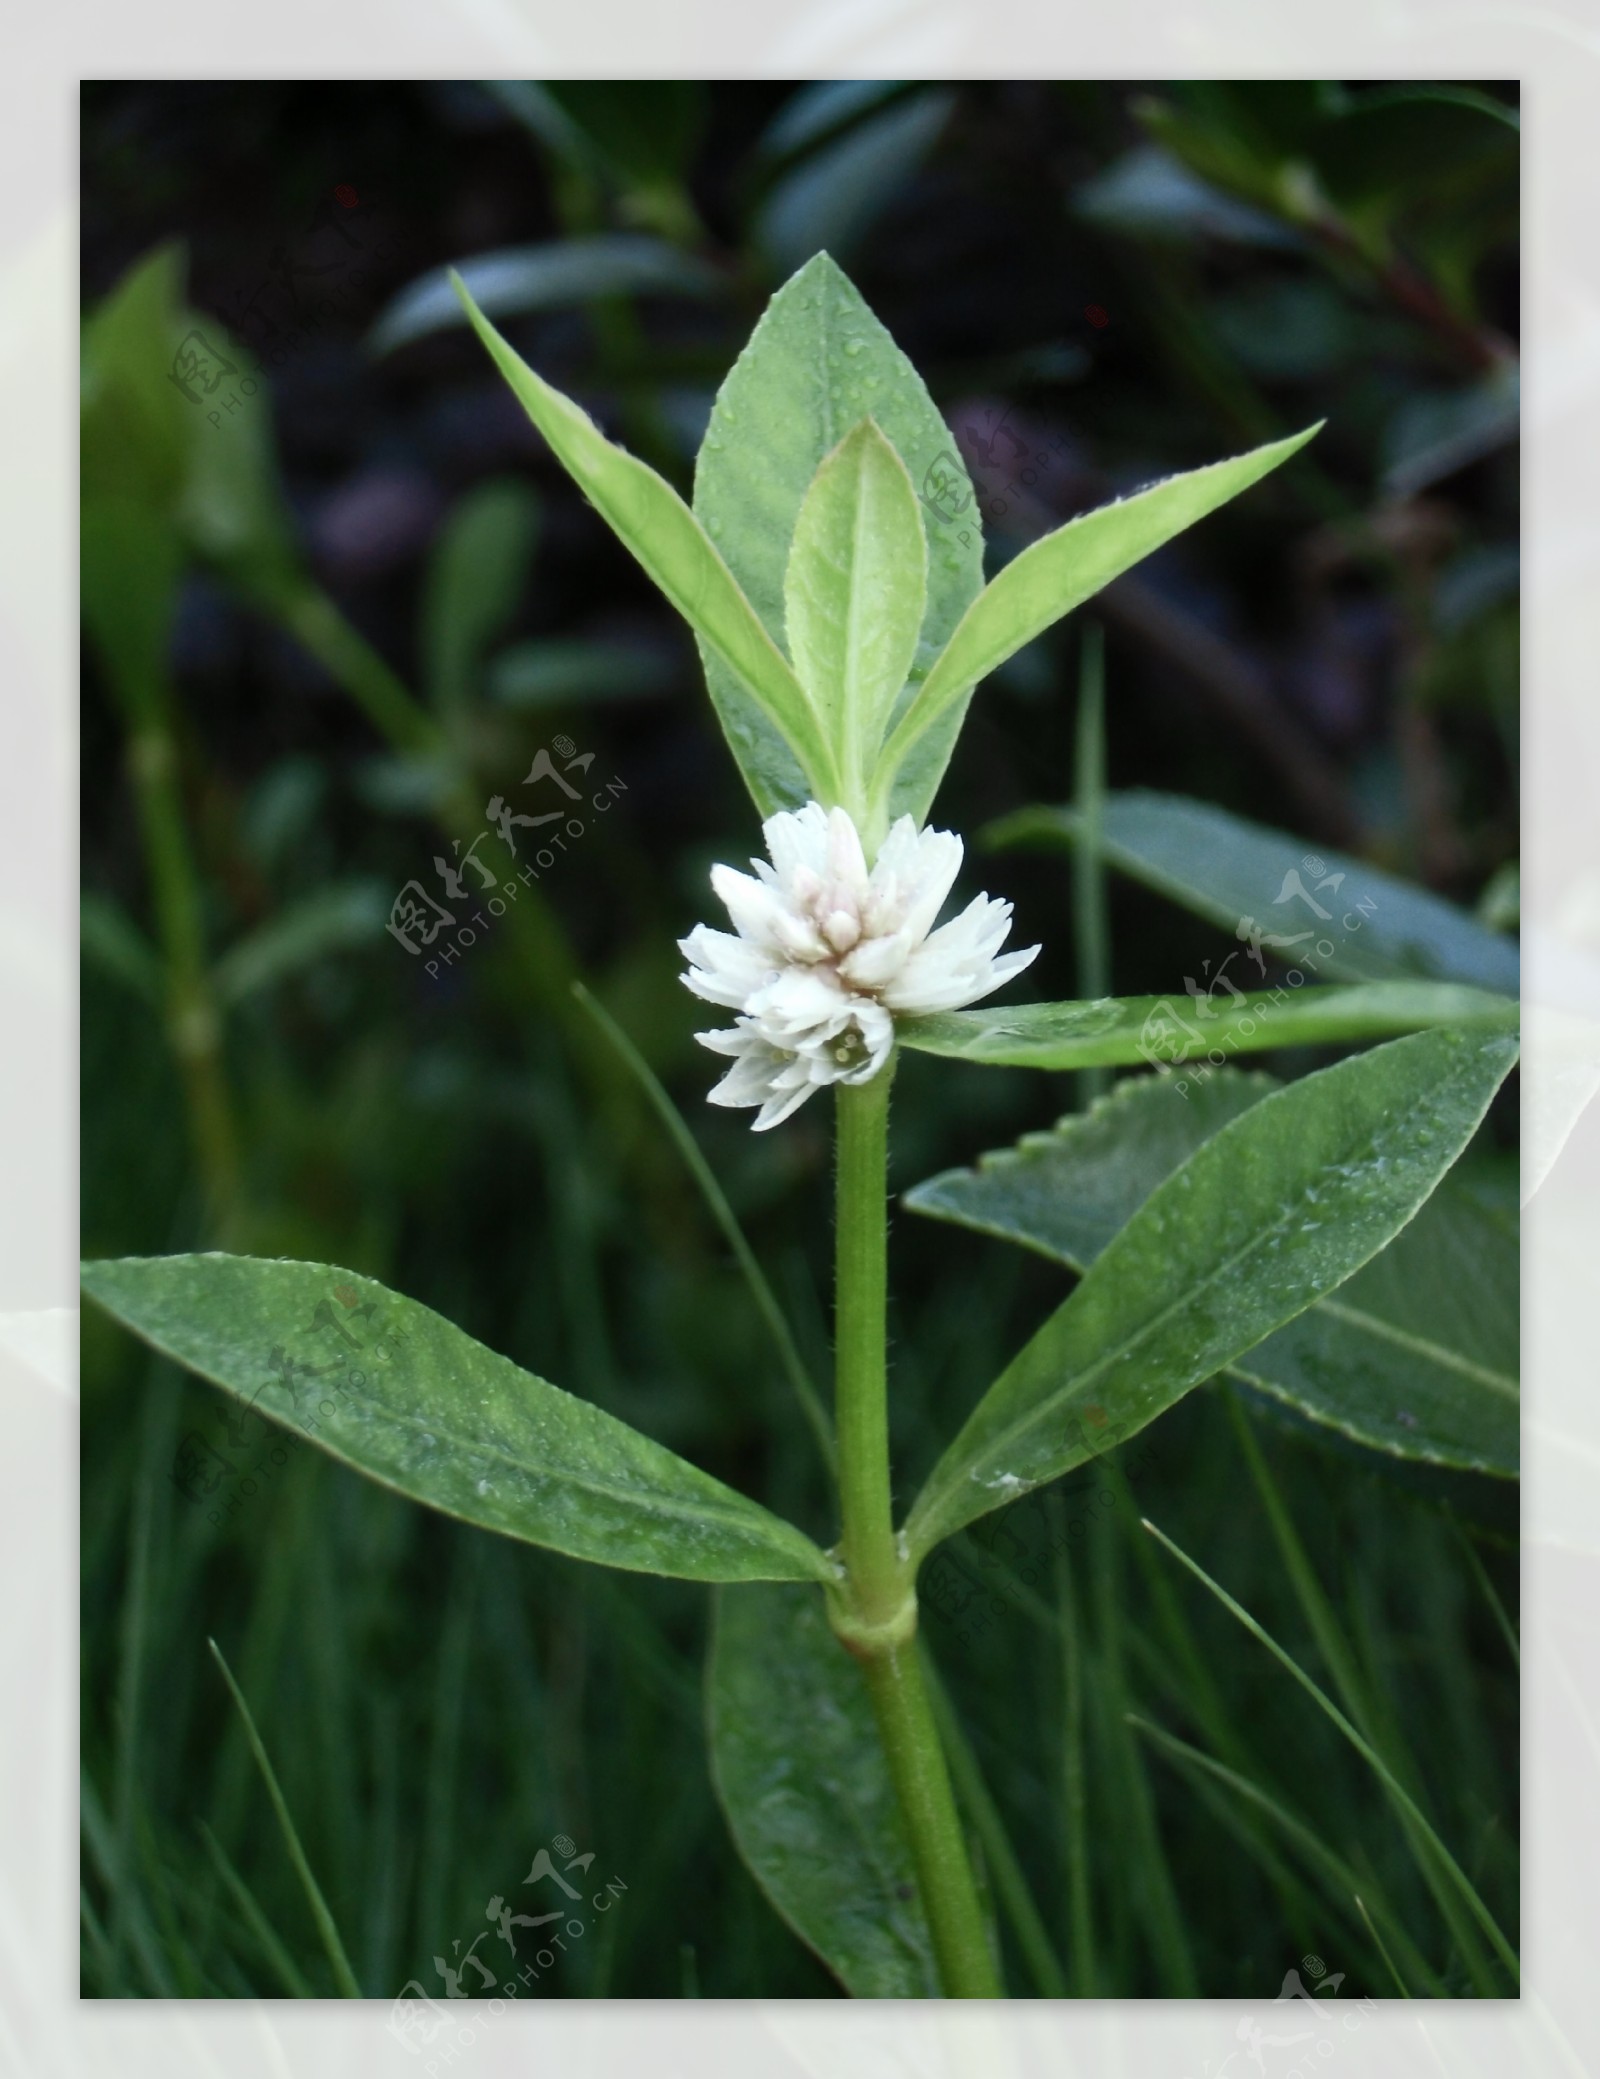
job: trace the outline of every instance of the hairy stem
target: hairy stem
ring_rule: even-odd
[[[897,1548],[892,1519],[886,1380],[887,1131],[891,1068],[860,1087],[838,1086],[836,1418],[847,1586],[832,1607],[834,1626],[862,1668],[907,1833],[943,1989],[949,1997],[994,1998],[1001,1993],[915,1640],[916,1608],[912,1570]]]

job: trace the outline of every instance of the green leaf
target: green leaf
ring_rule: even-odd
[[[1368,1446],[1411,1458],[1514,1477],[1519,1465],[1518,1252],[1514,1228],[1445,1179],[1412,1220],[1362,1270],[1228,1368],[1233,1375]],[[913,1210],[1021,1244],[1081,1272],[1097,1259],[1155,1189],[1216,1132],[1280,1087],[1269,1076],[1224,1070],[1184,1088],[1174,1077],[1129,1079],[1086,1114],[1065,1118],[1051,1131],[981,1158],[977,1170],[953,1170],[913,1188],[903,1202]]]
[[[629,1569],[709,1581],[832,1579],[829,1563],[804,1534],[588,1402],[576,1399],[486,1348],[435,1313],[365,1277],[325,1265],[212,1254],[91,1262],[82,1269],[86,1291],[148,1343],[386,1486],[462,1520],[578,1557]]]
[[[743,718],[758,714],[795,769],[804,772],[807,794],[830,803],[838,798],[831,762],[798,680],[709,537],[677,493],[648,466],[606,440],[581,408],[539,378],[485,319],[463,287],[457,287],[472,324],[506,380],[569,474],[741,691]],[[739,739],[723,712],[731,746],[743,764]]]
[[[151,1006],[161,1005],[164,983],[160,954],[115,898],[87,889],[80,894],[80,937],[82,956]]]
[[[1109,864],[1236,937],[1247,918],[1287,943],[1270,948],[1275,959],[1327,980],[1370,981],[1425,977],[1517,994],[1519,965],[1517,947],[1445,900],[1348,855],[1323,849],[1309,854],[1305,842],[1188,798],[1138,790],[1108,795],[1101,814],[1100,849]],[[994,845],[1074,843],[1077,821],[1071,810],[1033,808],[1003,820],[985,834]],[[1244,964],[1242,946],[1226,956]]]
[[[648,79],[583,79],[542,81],[542,89],[583,132],[617,179],[627,183],[645,183],[686,176],[704,132],[708,114],[709,90],[703,82]]]
[[[871,774],[888,717],[912,667],[925,608],[927,552],[916,496],[904,465],[870,418],[857,425],[821,464],[800,509],[785,579],[786,627],[790,654],[845,779],[847,805],[860,812],[865,779]]]
[[[1198,174],[1177,155],[1158,144],[1146,144],[1129,151],[1077,186],[1073,194],[1073,213],[1090,223],[1116,235],[1188,246],[1200,237],[1246,245],[1294,249],[1300,242],[1298,235],[1271,215],[1237,199]]]
[[[1407,499],[1517,440],[1521,432],[1520,370],[1509,362],[1494,369],[1466,388],[1422,389],[1409,392],[1393,414],[1384,430],[1382,490],[1393,500]]]
[[[969,609],[895,727],[884,756],[885,785],[892,785],[922,738],[968,697],[976,685],[1030,640],[1180,532],[1235,497],[1292,456],[1320,430],[1320,424],[1238,457],[1178,475],[1070,522],[1026,548],[993,579]]]
[[[296,530],[277,478],[265,377],[256,361],[215,319],[185,306],[184,253],[167,244],[136,264],[94,313],[84,332],[80,456],[85,515],[107,500],[141,513],[146,529],[172,530],[188,549],[258,599],[278,598],[304,580]]]
[[[1079,1286],[1001,1374],[935,1469],[906,1526],[910,1544],[919,1554],[958,1528],[1136,1432],[1199,1383],[1231,1364],[1353,1275],[1411,1219],[1474,1132],[1518,1052],[1514,1038],[1443,1030],[1400,1039],[1286,1086],[1228,1123],[1157,1187],[1089,1269]]]
[[[357,948],[372,949],[390,914],[391,897],[383,884],[361,880],[332,885],[293,903],[233,944],[214,966],[213,981],[219,1001],[229,1006],[279,984],[331,954]]]
[[[483,253],[461,263],[458,274],[481,312],[496,320],[608,298],[642,295],[670,295],[704,300],[721,294],[725,283],[715,269],[659,238],[632,234],[595,236]],[[451,269],[439,268],[410,283],[387,305],[368,334],[367,347],[376,355],[387,354],[416,339],[465,322],[464,311],[454,289]]]
[[[916,1051],[982,1064],[1054,1070],[1100,1066],[1192,1066],[1197,1075],[1207,1074],[1206,1057],[1375,1038],[1441,1025],[1513,1030],[1518,1024],[1518,1005],[1495,993],[1450,984],[1391,982],[1347,987],[1257,988],[1241,998],[1214,996],[1202,1010],[1187,994],[975,1009],[903,1019],[897,1037]]]
[[[913,1862],[864,1682],[827,1623],[823,1598],[810,1589],[768,1587],[720,1594],[708,1667],[708,1717],[713,1780],[738,1851],[778,1913],[858,1998],[926,1998],[940,1995],[931,1938],[917,1895]]]
[[[527,584],[541,513],[536,493],[515,478],[485,482],[464,496],[452,511],[430,556],[422,604],[422,643],[427,691],[438,712],[459,715],[473,696],[485,651],[509,627]]]
[[[790,271],[822,252],[848,256],[916,173],[946,126],[957,97],[951,92],[925,86],[854,122],[785,170],[761,205],[754,226],[755,244],[778,272]],[[883,83],[845,82],[847,86],[882,88]]]
[[[536,638],[512,645],[495,656],[488,669],[488,695],[494,702],[515,710],[534,710],[565,703],[585,706],[658,697],[672,688],[682,670],[671,648],[634,641],[598,638]]]
[[[696,466],[694,507],[775,642],[784,639],[784,579],[801,505],[823,460],[861,419],[870,416],[901,458],[919,494],[929,547],[927,600],[911,684],[919,683],[982,585],[982,543],[970,480],[921,378],[836,264],[822,252],[778,291],[720,389]],[[805,778],[775,732],[703,642],[709,690],[762,816],[802,805],[807,797]],[[963,719],[959,706],[929,733],[903,771],[889,813],[925,816]]]

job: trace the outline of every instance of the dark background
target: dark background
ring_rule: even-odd
[[[158,245],[181,240],[192,308],[280,488],[281,506],[241,548],[188,522],[161,683],[141,707],[118,678],[120,604],[87,596],[83,1200],[87,1255],[225,1245],[370,1272],[831,1538],[808,1444],[747,1297],[682,1167],[565,987],[583,975],[672,1089],[825,1373],[829,1113],[815,1103],[770,1138],[701,1103],[718,1067],[698,1048],[673,941],[712,910],[705,869],[758,848],[757,822],[712,720],[690,638],[557,468],[461,324],[388,343],[373,328],[408,284],[487,250],[540,248],[499,322],[530,362],[687,492],[710,398],[775,286],[826,246],[927,378],[985,502],[990,565],[1104,497],[1326,418],[1306,455],[1104,594],[1109,783],[1181,791],[1385,865],[1473,906],[1516,852],[1516,92],[1506,84],[434,84],[97,83],[83,97],[83,281],[90,310]],[[85,1991],[214,1995],[327,1989],[316,1938],[204,1640],[217,1637],[250,1699],[365,1989],[386,1997],[477,1928],[539,1844],[563,1832],[629,1885],[625,1908],[559,1967],[550,1995],[822,1995],[834,1988],[740,1870],[712,1798],[699,1729],[704,1593],[581,1567],[430,1517],[308,1453],[218,1527],[167,1478],[180,1437],[221,1432],[221,1400],[89,1319],[84,1340]],[[1151,1578],[1136,1515],[1151,1512],[1296,1645],[1303,1643],[1226,1411],[1205,1393],[1164,1419],[1081,1569],[1094,1775],[1107,1829],[1095,1876],[1101,1992],[1269,1994],[1308,1948],[1352,1973],[1344,1991],[1393,1989],[1346,1897],[1280,1881],[1233,1821],[1125,1733],[1118,1698],[1194,1738],[1197,1669],[1213,1671],[1244,1752],[1350,1859],[1414,1903],[1417,1935],[1455,1990],[1471,1980],[1359,1764],[1213,1610]],[[1462,1559],[1462,1527],[1508,1599],[1513,1506],[1494,1485],[1410,1472],[1251,1408],[1276,1475],[1490,1903],[1515,1920],[1515,1671]],[[537,923],[487,939],[434,980],[383,931],[391,897],[444,850],[440,743],[481,802],[560,735],[625,791],[545,881]],[[979,696],[934,818],[969,835],[968,884],[1016,901],[1016,943],[1044,942],[1026,995],[1077,994],[1065,859],[980,850],[989,818],[1071,792],[1081,614],[1016,657]],[[897,1461],[909,1491],[964,1408],[1062,1288],[1047,1266],[907,1218],[895,1224]],[[1060,1646],[1020,1604],[969,1646],[933,1642],[1048,1923],[1061,1940]],[[896,1188],[1046,1123],[1075,1102],[1071,1081],[910,1060],[897,1087]],[[151,976],[151,832],[128,752],[153,715],[167,748],[214,993],[215,1044],[197,1069]],[[1124,883],[1111,891],[1112,986],[1162,993],[1207,949],[1206,928]],[[361,693],[390,674],[414,693],[438,741],[386,737]],[[307,639],[313,597],[333,601],[341,636]],[[86,471],[117,438],[86,420]]]

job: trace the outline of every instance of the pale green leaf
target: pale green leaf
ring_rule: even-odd
[[[784,579],[800,507],[821,463],[858,421],[870,416],[905,464],[920,501],[928,547],[927,602],[910,684],[918,685],[982,586],[982,540],[969,477],[921,378],[832,258],[821,252],[778,291],[720,389],[696,467],[694,507],[774,641],[784,640]],[[804,776],[769,722],[744,699],[731,675],[702,641],[710,691],[760,813],[798,807],[808,798]],[[889,813],[924,816],[960,728],[960,704],[929,733],[905,768]]]
[[[809,1588],[761,1587],[720,1594],[708,1671],[708,1717],[713,1781],[740,1855],[779,1914],[857,1998],[924,1998],[940,1994],[931,1938],[918,1897],[913,1862],[864,1681],[828,1625],[822,1596]]]
[[[1515,996],[1520,967],[1516,945],[1432,892],[1391,876],[1363,861],[1259,825],[1200,801],[1140,790],[1108,795],[1102,807],[1099,848],[1107,863],[1220,927],[1229,941],[1217,948],[1219,961],[1233,959],[1232,974],[1245,968],[1246,950],[1235,942],[1246,919],[1283,943],[1265,946],[1279,967],[1298,966],[1319,980],[1373,981],[1423,977],[1465,983]],[[987,835],[995,843],[1060,845],[1076,841],[1077,818],[1066,809],[1028,809],[997,823]]]
[[[965,701],[977,684],[1029,641],[1180,532],[1234,498],[1293,455],[1319,431],[1320,424],[1232,459],[1178,475],[1070,522],[1031,545],[999,572],[969,609],[895,727],[884,753],[882,785],[887,790],[914,755],[922,738]]]
[[[458,272],[479,309],[490,318],[500,320],[536,311],[577,306],[603,299],[644,295],[710,299],[724,292],[726,281],[713,267],[659,238],[636,234],[606,234],[484,253],[463,262]],[[368,336],[368,349],[377,356],[465,320],[448,269],[437,269],[408,284],[383,310]]]
[[[439,713],[459,715],[476,692],[485,652],[509,627],[527,586],[540,516],[539,499],[527,485],[507,477],[476,486],[454,506],[431,551],[423,590],[421,640],[428,696]]]
[[[471,323],[520,402],[580,489],[740,688],[746,714],[757,712],[805,777],[809,795],[827,801],[838,799],[831,763],[797,678],[705,530],[676,492],[648,466],[607,440],[579,407],[540,378],[485,319],[464,290],[457,287]],[[740,740],[729,728],[730,743],[739,757]]]
[[[1294,1046],[1349,1042],[1445,1025],[1507,1031],[1518,1026],[1518,1005],[1492,992],[1448,984],[1394,982],[1345,987],[1256,987],[1240,998],[1221,993],[1200,1007],[1187,994],[984,1008],[900,1020],[898,1038],[914,1050],[976,1063],[1055,1070],[1100,1066],[1184,1067],[1201,1076],[1238,1054]]]
[[[161,957],[154,946],[115,899],[86,888],[80,895],[80,943],[83,957],[151,1006],[161,1005],[164,981]]]
[[[265,989],[272,988],[334,953],[356,949],[371,950],[390,916],[391,894],[377,881],[363,880],[332,884],[298,900],[235,942],[215,964],[212,981],[220,1003],[234,1005]]]
[[[1402,1456],[1513,1477],[1519,1465],[1518,1251],[1514,1224],[1487,1210],[1447,1177],[1411,1221],[1362,1270],[1228,1368],[1234,1375],[1364,1444]],[[1062,1119],[1053,1130],[981,1158],[977,1169],[949,1171],[914,1188],[903,1201],[913,1210],[1017,1242],[1082,1273],[1104,1250],[1157,1186],[1223,1126],[1280,1087],[1267,1075],[1224,1070],[1186,1086],[1179,1077],[1129,1078],[1087,1113]]]
[[[639,1571],[710,1581],[828,1579],[829,1562],[803,1533],[588,1402],[573,1397],[481,1345],[438,1314],[358,1274],[319,1264],[211,1254],[88,1262],[82,1280],[91,1296],[148,1343],[369,1476],[445,1514],[583,1559]]]
[[[794,666],[837,758],[849,806],[859,811],[864,780],[870,775],[890,711],[911,670],[925,609],[927,552],[916,496],[904,465],[871,419],[857,425],[822,463],[800,509],[785,580],[786,629]]]
[[[995,1382],[938,1465],[912,1512],[907,1536],[918,1553],[976,1518],[1135,1433],[1195,1386],[1236,1361],[1368,1263],[1415,1214],[1472,1135],[1517,1055],[1513,1037],[1443,1030],[1400,1039],[1288,1085],[1226,1124],[1156,1188],[1089,1269],[1081,1283]]]

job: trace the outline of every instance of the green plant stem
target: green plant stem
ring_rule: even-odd
[[[879,1653],[859,1656],[906,1829],[944,1993],[951,1998],[998,1998],[1002,1996],[936,1725],[913,1637]]]
[[[916,1608],[911,1569],[897,1548],[892,1519],[886,1379],[887,1133],[892,1066],[862,1086],[837,1088],[836,1424],[847,1584],[832,1611],[836,1628],[862,1668],[907,1833],[944,1993],[949,1997],[994,1998],[1001,1993],[935,1719],[915,1644]]]
[[[839,1455],[844,1557],[857,1615],[868,1625],[890,1624],[910,1594],[893,1536],[886,1381],[887,1139],[891,1066],[860,1087],[837,1086],[836,1272],[836,1429]]]
[[[1081,832],[1072,854],[1072,888],[1078,998],[1095,1001],[1110,994],[1105,861],[1102,854],[1102,812],[1105,790],[1104,703],[1104,635],[1098,622],[1089,622],[1084,629],[1081,652],[1073,794]],[[1079,1107],[1085,1111],[1110,1086],[1110,1071],[1101,1065],[1078,1072]]]
[[[184,1087],[193,1148],[205,1195],[208,1227],[225,1241],[240,1204],[240,1168],[238,1142],[222,1056],[222,1023],[208,973],[199,879],[190,848],[177,770],[177,750],[170,720],[170,691],[163,685],[142,716],[131,719],[128,757],[163,964],[167,1034]]]

